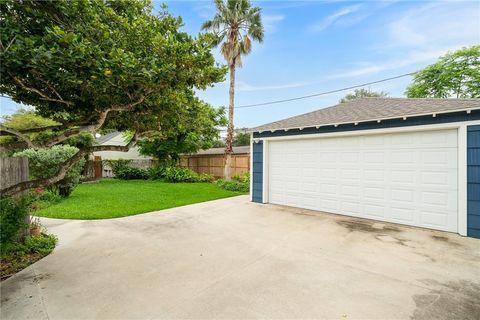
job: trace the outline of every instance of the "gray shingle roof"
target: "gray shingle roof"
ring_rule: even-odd
[[[480,109],[480,99],[460,99],[406,98],[362,98],[354,100],[282,120],[266,124],[253,128],[249,129],[250,132],[266,131],[284,129],[303,128],[330,125],[371,121],[416,116],[437,113],[445,113],[472,109]]]

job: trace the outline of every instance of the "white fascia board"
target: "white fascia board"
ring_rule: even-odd
[[[463,125],[480,125],[480,119],[475,121],[466,121],[446,123],[435,124],[427,125],[415,125],[399,127],[376,129],[354,130],[346,131],[342,131],[327,133],[322,133],[302,134],[287,136],[269,137],[255,138],[255,140],[271,141],[278,140],[312,139],[317,138],[322,138],[342,136],[367,135],[379,134],[416,131],[427,131],[449,129],[454,129],[458,128]]]
[[[401,119],[405,120],[408,118],[424,116],[428,116],[429,115],[435,117],[440,114],[454,113],[461,112],[466,112],[469,114],[475,110],[480,110],[480,108],[465,108],[463,109],[431,112],[425,113],[406,115],[397,116],[393,117],[375,118],[364,120],[356,120],[345,122],[339,122],[323,124],[315,124],[307,126],[303,126],[280,128],[268,128],[261,130],[247,130],[247,132],[252,133],[256,132],[260,133],[268,131],[274,132],[275,131],[286,131],[294,129],[298,129],[302,130],[306,128],[316,128],[330,126],[334,126],[336,127],[347,124],[352,124],[356,123],[358,124],[368,122],[376,122],[380,123],[381,121],[388,120]]]

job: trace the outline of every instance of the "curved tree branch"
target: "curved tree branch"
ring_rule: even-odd
[[[105,122],[109,113],[113,111],[129,111],[134,109],[138,105],[145,101],[145,96],[141,95],[139,99],[131,103],[124,105],[115,105],[110,108],[98,112],[98,118],[96,123],[69,129],[59,135],[52,137],[48,141],[41,143],[35,143],[26,135],[23,133],[43,131],[39,128],[35,128],[26,130],[17,130],[0,126],[0,132],[8,133],[8,134],[16,136],[26,142],[28,147],[36,149],[41,148],[49,148],[83,132],[89,132],[93,133],[101,128]],[[58,128],[59,126],[44,127],[43,129]],[[147,90],[147,94],[152,92]]]
[[[21,139],[26,143],[28,148],[34,148],[35,146],[35,144],[31,141],[29,137],[22,133],[16,130],[7,128],[2,125],[0,125],[0,132],[4,132],[17,137]]]
[[[126,146],[110,145],[105,145],[95,146],[79,150],[75,155],[63,163],[60,168],[58,172],[55,176],[48,178],[22,182],[8,187],[0,190],[0,194],[2,197],[15,195],[25,190],[51,185],[60,181],[65,178],[66,173],[79,161],[84,158],[84,156],[92,152],[101,151],[116,151],[127,152],[136,144],[138,135],[136,133]]]

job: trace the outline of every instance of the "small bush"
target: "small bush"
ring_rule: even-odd
[[[79,149],[68,145],[57,145],[47,149],[27,149],[14,154],[15,157],[25,157],[29,158],[29,166],[30,174],[32,179],[45,179],[55,176],[59,170],[61,165],[75,155]],[[85,163],[84,158],[78,162],[66,173],[65,178],[58,182],[52,186],[47,187],[47,189],[61,196],[66,197],[70,195],[73,190],[80,182],[81,172]]]
[[[141,180],[145,180],[149,178],[149,174],[147,169],[138,168],[132,167],[127,167],[119,170],[115,175],[116,178],[124,180],[135,180],[133,179]]]
[[[27,227],[26,220],[29,213],[31,204],[30,197],[25,196],[18,199],[8,198],[4,198],[0,200],[0,250],[2,253],[6,251],[7,247],[18,240],[23,230]]]
[[[104,160],[104,163],[108,165],[112,170],[113,174],[116,176],[120,171],[125,170],[129,168],[132,161],[133,160],[125,159],[119,159],[117,160]]]
[[[178,183],[179,182],[197,182],[198,180],[198,174],[191,170],[192,169],[170,166],[172,167],[168,167],[164,168],[163,178],[165,181]]]
[[[239,175],[234,176],[231,181],[222,180],[218,180],[216,183],[220,188],[231,191],[238,192],[245,192],[243,193],[249,192],[250,186],[250,178],[249,173],[246,173],[246,174],[242,176],[237,176]]]
[[[198,181],[196,182],[213,182],[214,180],[214,176],[213,176],[209,174],[204,174],[206,173],[198,175]]]
[[[33,253],[48,254],[54,249],[57,242],[57,238],[53,235],[41,234],[37,236],[30,236],[26,238],[24,244],[28,252]]]

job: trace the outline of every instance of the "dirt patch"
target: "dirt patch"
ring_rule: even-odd
[[[1,276],[0,280],[3,281],[7,279],[16,273],[46,256],[49,254],[35,253],[30,253],[26,254],[1,258],[1,264],[0,268],[1,272]]]
[[[460,244],[456,242],[452,242],[448,237],[440,235],[432,235],[431,238],[437,241],[441,242],[446,243],[453,246],[461,246]]]
[[[360,220],[349,219],[347,220],[340,220],[336,221],[336,223],[346,228],[351,232],[381,233],[392,233],[401,232],[401,230],[393,226],[384,224],[380,224],[380,225],[376,222],[372,222]]]
[[[417,306],[411,318],[416,320],[431,319],[445,320],[450,319],[478,320],[480,315],[480,284],[464,280],[453,282],[441,283],[431,279],[426,279],[421,282],[438,288],[432,290],[427,294],[411,296]]]

